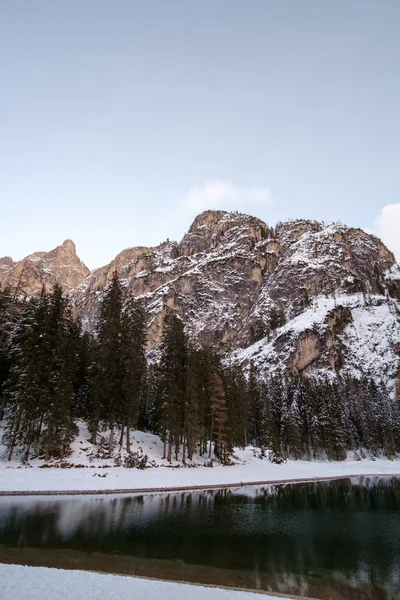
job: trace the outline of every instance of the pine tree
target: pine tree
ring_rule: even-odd
[[[372,381],[365,381],[363,384],[363,412],[362,416],[363,430],[363,440],[366,448],[371,452],[373,456],[378,456],[382,448],[381,426],[380,426],[382,417],[378,391],[376,384]]]
[[[41,441],[41,446],[47,459],[53,456],[63,457],[68,453],[71,442],[77,433],[74,417],[71,410],[73,401],[73,387],[77,361],[75,341],[78,333],[72,318],[71,310],[60,286],[56,285],[49,299],[49,306],[47,324],[47,334],[45,338],[45,345],[49,358],[49,362],[47,366],[48,378],[48,388],[43,387],[42,406],[44,410],[44,428]]]
[[[82,332],[81,323],[78,321],[75,326],[75,332],[72,332],[72,338],[71,342],[74,344],[76,355],[76,367],[73,388],[73,398],[72,411],[75,417],[88,421],[92,413],[92,408],[90,390],[91,373],[94,361],[94,340],[91,334],[87,332]]]
[[[13,346],[10,354],[11,362],[10,376],[6,388],[7,399],[9,404],[8,418],[4,436],[4,441],[8,449],[8,461],[12,458],[15,447],[25,450],[25,458],[28,458],[30,449],[33,443],[38,441],[43,420],[44,411],[43,398],[48,387],[48,368],[49,358],[45,347],[48,305],[48,297],[43,290],[40,296],[31,300],[26,306],[15,328],[13,335]]]
[[[260,441],[260,445],[263,451],[268,448],[271,450],[273,460],[278,460],[281,456],[281,444],[279,426],[276,407],[276,400],[272,401],[276,391],[273,380],[268,382],[264,382],[260,387],[260,398],[262,407],[261,411],[259,429]]]
[[[263,407],[260,383],[257,378],[254,363],[251,361],[249,369],[249,376],[247,385],[249,402],[249,420],[248,424],[249,434],[249,440],[255,445],[259,447],[263,446],[262,437],[262,421]]]
[[[228,430],[228,411],[223,381],[219,374],[215,373],[212,379],[211,388],[211,430],[209,455],[211,458],[212,441],[214,441],[214,454],[220,459],[223,464],[227,463],[229,451]]]
[[[156,363],[151,363],[147,365],[145,391],[141,407],[139,425],[139,429],[147,430],[155,434],[160,431],[160,423],[161,419],[160,410],[160,404],[158,400],[161,394],[159,390],[161,379],[159,371],[159,365]]]
[[[284,396],[284,389],[282,376],[278,373],[269,379],[268,386],[267,407],[271,440],[270,445],[273,454],[273,458],[279,461],[285,455],[283,429],[285,417],[283,400]]]
[[[181,437],[184,429],[184,416],[185,398],[187,386],[187,369],[188,353],[187,340],[181,319],[174,313],[170,313],[166,319],[164,327],[160,368],[161,383],[160,388],[160,418],[161,436],[164,443],[164,455],[171,462],[173,447],[175,445],[175,457],[178,458]]]
[[[303,425],[300,412],[299,403],[299,396],[298,381],[292,377],[287,379],[285,383],[285,393],[284,397],[285,411],[284,429],[286,440],[286,455],[299,460],[304,454],[303,439]]]
[[[308,380],[307,384],[304,389],[305,411],[308,435],[308,446],[312,458],[321,458],[325,447],[323,435],[324,430],[323,399],[318,383]]]
[[[206,454],[208,450],[208,444],[211,421],[211,387],[213,374],[220,368],[220,356],[208,346],[196,350],[197,358],[195,365],[195,374],[197,381],[197,390],[196,390],[198,414],[200,430],[199,439],[199,451],[200,455]]]
[[[183,455],[182,462],[186,464],[186,453],[190,461],[196,449],[197,443],[201,438],[202,427],[201,418],[201,407],[204,390],[204,381],[202,378],[202,366],[203,353],[197,349],[189,348],[188,352],[187,375],[187,382],[184,409]]]
[[[97,443],[97,432],[100,420],[104,420],[110,431],[109,442],[109,451],[113,451],[115,427],[123,412],[122,369],[121,343],[122,339],[122,310],[123,302],[121,285],[117,271],[114,271],[111,283],[107,287],[101,303],[100,313],[97,325],[95,354],[96,366],[92,385],[93,405],[93,415],[91,420],[92,442]]]
[[[13,306],[10,291],[7,287],[4,291],[0,286],[0,421],[3,420],[6,404],[6,396],[4,388],[5,384],[9,377],[10,371],[10,336],[13,324]]]
[[[146,338],[146,326],[144,306],[140,301],[130,298],[123,309],[122,318],[121,354],[122,368],[122,397],[121,432],[120,445],[122,448],[124,429],[126,426],[126,449],[130,453],[130,432],[131,428],[137,428],[140,415],[140,405],[143,398],[146,382],[146,358],[145,354]]]
[[[347,441],[346,445],[349,450],[358,451],[362,445],[362,426],[360,412],[360,405],[361,401],[359,393],[360,385],[357,380],[350,378],[346,378],[344,379],[339,379],[338,382],[339,392],[343,399],[345,415]]]
[[[73,387],[76,359],[72,338],[75,333],[75,328],[68,303],[63,296],[60,286],[56,285],[51,295],[44,292],[27,304],[15,329],[11,356],[12,364],[7,390],[10,405],[9,416],[4,438],[8,449],[8,456],[10,461],[16,446],[22,451],[24,459],[28,459],[32,449],[45,454],[46,458],[63,456],[68,453],[70,443],[77,432],[72,411]]]
[[[229,433],[228,437],[229,445],[229,449],[235,445],[243,447],[247,446],[247,429],[249,410],[249,400],[247,383],[243,373],[239,366],[231,366],[222,370],[222,376],[224,384],[228,414],[228,421],[227,426]]]
[[[346,442],[348,438],[346,428],[345,413],[345,409],[342,395],[339,387],[330,382],[325,382],[323,387],[324,401],[324,405],[326,408],[326,419],[324,435],[326,453],[329,459],[338,461],[347,459],[347,446]]]

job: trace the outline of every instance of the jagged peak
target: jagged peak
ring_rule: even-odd
[[[201,228],[213,229],[221,220],[221,219],[227,215],[232,214],[227,211],[219,210],[206,210],[196,216],[194,220],[189,228],[188,233],[192,233],[197,230]]]
[[[50,290],[55,283],[61,284],[64,289],[68,291],[75,288],[89,275],[90,271],[77,255],[75,243],[67,238],[62,244],[47,252],[43,251],[35,252],[16,262],[8,257],[0,260],[1,271],[0,276],[0,285],[16,286],[22,280],[24,293],[29,295],[39,292],[44,284],[46,290]]]
[[[62,243],[61,248],[62,248],[69,251],[69,252],[77,254],[76,253],[76,246],[74,242],[70,239],[67,239]]]
[[[15,265],[15,261],[9,256],[3,256],[5,257],[0,257],[0,263],[1,265],[10,266],[10,267]]]
[[[267,225],[260,219],[248,214],[236,211],[214,210],[206,210],[199,214],[192,223],[186,235],[197,231],[204,228],[211,230],[217,230],[221,224],[231,223],[234,226],[240,223],[258,224],[267,229]]]
[[[246,232],[246,236],[251,237],[256,241],[258,241],[266,236],[269,228],[261,219],[253,216],[235,211],[230,212],[221,210],[207,210],[196,217],[192,224],[179,245],[180,252],[186,256],[206,251],[211,248],[215,248],[220,245],[226,233],[237,228],[242,228]]]

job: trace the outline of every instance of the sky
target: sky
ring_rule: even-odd
[[[52,249],[68,238],[75,240],[79,256],[91,269],[107,263],[123,248],[139,245],[157,245],[168,238],[180,240],[198,212],[215,208],[245,212],[260,217],[270,225],[289,218],[310,218],[365,228],[381,236],[400,260],[400,6],[400,0],[39,0],[0,0],[0,254],[19,259],[34,251]]]

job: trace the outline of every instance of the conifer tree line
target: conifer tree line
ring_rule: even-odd
[[[299,376],[276,374],[259,383],[252,365],[248,381],[251,411],[249,426],[249,437],[256,446],[272,450],[273,459],[278,461],[289,458],[310,460],[324,458],[332,460],[345,460],[348,451],[356,452],[356,456],[363,457],[367,453],[373,456],[383,455],[393,459],[400,451],[400,407],[397,399],[392,398],[385,387],[378,387],[374,381],[369,379],[341,378],[321,379]]]
[[[235,446],[254,445],[276,462],[289,458],[344,460],[348,450],[393,458],[400,450],[400,408],[384,387],[378,387],[372,380],[307,378],[289,373],[272,373],[262,380],[257,378],[255,366],[251,364],[246,378],[242,369],[209,347],[200,347],[190,342],[181,319],[173,311],[167,315],[157,361],[146,361],[146,312],[143,303],[124,293],[118,274],[115,273],[102,298],[95,331],[88,333],[74,316],[69,300],[57,284],[50,293],[44,292],[28,300],[19,299],[9,290],[0,290],[0,418],[4,418],[3,438],[8,460],[17,454],[24,462],[36,456],[46,459],[67,457],[78,432],[78,420],[86,421],[90,434],[90,441],[112,457],[122,452],[132,455],[131,432],[139,428],[159,435],[163,443],[163,458],[189,464],[195,454],[204,457],[205,461],[215,459],[228,464]]]

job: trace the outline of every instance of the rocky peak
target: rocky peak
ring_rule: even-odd
[[[53,261],[59,264],[65,263],[66,264],[79,260],[77,256],[75,243],[71,240],[67,239],[62,244],[51,251],[47,253],[39,252],[41,253],[35,253],[35,256],[39,256],[47,259],[45,260]]]
[[[240,238],[246,238],[245,246],[251,245],[251,239],[254,242],[259,241],[267,236],[268,228],[266,224],[261,220],[249,215],[233,212],[208,210],[202,213],[195,219],[187,233],[183,238],[179,246],[181,254],[185,256],[191,256],[203,252],[220,249],[225,246],[233,242],[237,246]]]
[[[197,216],[194,220],[188,231],[189,234],[197,231],[201,229],[206,229],[212,231],[216,228],[218,224],[224,217],[234,215],[226,211],[220,210],[206,210]]]
[[[18,288],[21,293],[29,295],[37,293],[44,287],[48,291],[58,282],[67,293],[77,287],[91,272],[77,256],[75,244],[72,240],[65,240],[63,244],[48,252],[36,252],[15,263],[8,257],[0,260],[0,284],[4,287]]]
[[[0,270],[4,269],[4,270],[12,268],[15,264],[11,257],[8,256],[0,258]]]
[[[278,223],[276,227],[276,234],[282,244],[289,244],[296,241],[307,233],[317,233],[323,229],[323,224],[315,220],[299,219],[292,219],[285,222]]]
[[[58,249],[65,252],[69,254],[75,254],[76,256],[76,247],[74,242],[70,239],[66,239]]]

